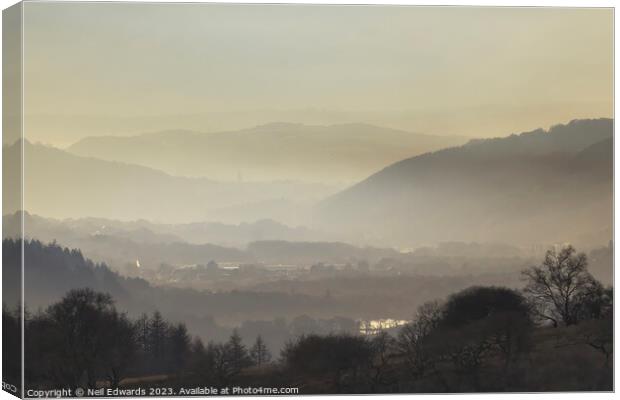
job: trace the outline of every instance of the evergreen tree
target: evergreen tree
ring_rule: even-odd
[[[165,362],[166,348],[166,344],[168,336],[169,327],[167,322],[163,318],[159,311],[155,311],[150,321],[149,326],[148,343],[149,357],[153,362],[153,367],[158,370],[166,367]]]
[[[170,357],[172,365],[169,366],[175,370],[179,370],[185,367],[188,361],[191,349],[191,338],[184,323],[180,323],[171,328],[170,337],[170,344],[169,348],[170,352]]]
[[[231,372],[234,376],[244,368],[252,364],[248,351],[236,329],[234,329],[226,345],[226,355],[230,366]]]
[[[271,361],[271,355],[261,336],[262,335],[258,335],[255,342],[250,351],[251,358],[255,365],[260,366]]]
[[[149,350],[148,348],[149,338],[149,325],[150,323],[147,314],[143,313],[137,321],[135,322],[136,340],[139,350],[143,354],[147,354]]]

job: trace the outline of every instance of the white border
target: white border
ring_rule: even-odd
[[[245,0],[241,3],[278,3],[301,4],[362,4],[395,5],[453,6],[484,6],[519,7],[607,7],[615,8],[616,2],[611,0],[604,1],[598,0],[585,1],[581,0],[553,0],[521,1],[479,0],[475,1],[453,0],[444,1],[430,0],[421,1],[403,0],[393,0],[389,1],[381,0],[341,0],[337,1],[329,0],[299,1],[300,0],[278,1]],[[580,399],[585,397],[597,399],[614,397],[616,394],[596,393],[548,393],[544,394],[459,394],[458,396],[464,399],[489,398],[491,395],[493,399],[515,398],[517,396],[527,396],[528,398],[543,397],[554,400],[567,400]],[[396,395],[398,398],[409,397],[423,399],[447,399],[456,395]],[[132,2],[160,3],[189,3],[186,1],[164,0],[135,0]],[[614,156],[614,189],[618,181],[620,167],[616,164]],[[16,3],[12,0],[0,0],[0,6],[4,9]],[[237,3],[241,1],[227,0],[206,1],[203,3]],[[5,392],[0,390],[0,400],[16,398]],[[614,154],[619,154],[620,144],[614,138]],[[616,195],[614,201],[614,210],[619,208],[620,200]],[[393,398],[395,395],[378,395],[373,397],[384,399]],[[619,371],[615,368],[614,373],[615,383],[618,383]],[[618,39],[618,32],[614,30],[614,50]],[[614,258],[614,265],[618,265],[619,256],[615,251]],[[618,222],[618,216],[614,214],[614,233]],[[618,67],[614,54],[614,77]],[[614,286],[618,288],[619,277],[615,275]],[[618,332],[618,320],[616,319],[614,324],[615,332]],[[322,397],[331,399],[343,397],[331,395]],[[617,113],[618,105],[614,102],[614,118]],[[243,398],[254,399],[259,399],[262,397],[252,396],[246,396]],[[614,78],[614,99],[617,87],[617,82]],[[3,157],[0,153],[0,173],[2,168],[1,163]],[[280,397],[293,399],[297,396],[284,396]],[[346,396],[350,397],[368,397],[366,396]],[[62,0],[68,2],[79,0]],[[2,23],[0,18],[0,33]],[[23,95],[22,97],[22,111],[23,109]],[[318,397],[316,396],[302,396],[306,397]],[[0,65],[2,57],[0,53]],[[0,110],[2,103],[0,98]],[[0,358],[2,353],[0,348]],[[0,219],[0,228],[2,223]],[[614,368],[616,364],[614,359]]]

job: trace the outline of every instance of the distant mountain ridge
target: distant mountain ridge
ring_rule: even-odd
[[[538,130],[503,138],[474,140],[462,145],[403,159],[384,168],[348,189],[336,194],[338,186],[289,182],[220,182],[202,178],[178,177],[147,167],[74,155],[63,150],[25,142],[25,208],[31,212],[53,218],[88,217],[130,221],[140,219],[161,223],[192,223],[196,221],[220,221],[224,225],[207,227],[220,235],[228,235],[226,224],[272,219],[292,226],[313,224],[312,229],[327,233],[338,241],[374,246],[412,248],[445,241],[486,242],[497,240],[521,245],[570,241],[601,246],[611,238],[611,217],[613,148],[613,119],[574,120],[568,124],[555,126],[548,131]],[[4,165],[13,165],[18,162],[22,149],[17,145],[3,147]],[[274,130],[288,129],[290,124],[270,124],[256,130],[270,137]],[[206,235],[199,223],[186,231],[196,228],[199,235]],[[266,235],[257,240],[278,240],[282,237]],[[314,215],[310,215],[310,207],[322,200]],[[16,210],[20,204],[9,204],[9,212]],[[181,237],[180,232],[159,232]],[[297,240],[316,240],[311,238],[292,236]],[[17,187],[19,181],[8,183]],[[248,239],[253,235],[248,227]]]
[[[195,177],[202,176],[223,180],[247,179],[252,180],[292,179],[313,182],[319,181],[348,182],[359,180],[381,167],[404,158],[442,148],[465,143],[465,137],[425,135],[365,124],[308,125],[278,122],[236,131],[208,133],[178,130],[149,133],[128,137],[97,136],[84,138],[71,146],[66,150],[77,155],[95,157],[106,160],[127,162],[162,170],[174,175]]]
[[[493,154],[500,156],[504,154],[519,154],[538,155],[556,152],[571,153],[579,152],[591,145],[612,137],[613,133],[613,120],[603,118],[599,119],[592,119],[574,120],[566,124],[560,124],[553,126],[547,131],[540,129],[519,134],[513,134],[507,137],[484,139],[472,139],[465,146],[480,149],[485,154],[489,155],[489,149],[493,149]]]
[[[25,184],[24,189],[25,209],[32,213],[55,218],[97,217],[124,220],[147,219],[154,222],[190,222],[207,220],[234,223],[268,218],[298,224],[295,218],[307,214],[304,209],[328,194],[336,192],[337,188],[327,185],[286,181],[257,183],[253,182],[221,182],[203,178],[193,178],[174,176],[155,169],[128,163],[78,156],[59,149],[24,141]],[[3,162],[5,166],[20,165],[21,147],[17,141],[13,146],[3,146]],[[20,187],[18,175],[5,175],[8,187]],[[19,203],[8,203],[2,206],[6,214],[22,208]]]
[[[184,242],[195,244],[209,243],[229,247],[245,248],[248,243],[263,240],[315,241],[328,239],[329,235],[311,230],[303,226],[291,227],[270,219],[264,219],[249,223],[231,224],[226,224],[215,222],[195,222],[184,224],[160,224],[142,219],[130,221],[124,221],[94,217],[84,218],[56,219],[43,217],[25,212],[25,224],[28,228],[27,236],[45,241],[57,240],[69,245],[74,238],[81,237],[104,235],[130,240],[139,243],[161,244],[165,243]],[[4,231],[12,236],[17,234],[21,225],[18,213],[3,215]],[[74,243],[75,247],[82,247]]]
[[[274,318],[274,315],[289,317],[294,317],[304,313],[313,312],[326,314],[331,311],[327,304],[334,306],[324,298],[284,293],[247,291],[213,292],[174,288],[156,287],[139,278],[126,278],[113,271],[104,264],[97,264],[85,257],[79,249],[69,249],[57,245],[26,240],[24,244],[24,251],[28,260],[28,267],[25,271],[25,300],[27,309],[35,311],[59,300],[68,290],[87,287],[112,295],[121,309],[136,317],[143,313],[158,310],[176,320],[185,321],[197,334],[213,328],[213,316],[219,321],[242,320],[253,318]],[[3,239],[3,263],[2,274],[4,282],[19,282],[21,266],[21,240]],[[5,299],[16,299],[6,305],[13,308],[21,297],[19,285],[3,285]]]
[[[613,121],[609,119],[576,120],[564,125],[558,125],[547,131],[539,130],[497,139],[474,140],[464,145],[406,159],[390,165],[357,184],[327,199],[317,207],[317,212],[326,227],[357,235],[363,235],[377,241],[397,242],[403,245],[421,245],[440,241],[461,240],[488,241],[495,239],[521,244],[564,242],[568,240],[584,244],[603,244],[611,239],[612,211]]]
[[[55,220],[24,213],[25,239],[33,239],[48,243],[55,243],[72,248],[79,248],[89,258],[97,262],[104,262],[116,271],[136,272],[136,260],[140,261],[142,268],[157,269],[162,263],[177,267],[198,264],[205,265],[210,261],[236,264],[251,263],[291,263],[310,264],[318,262],[335,263],[343,263],[364,260],[375,261],[383,257],[396,256],[397,252],[390,249],[354,246],[346,243],[314,240],[304,240],[302,235],[294,242],[295,236],[290,234],[277,240],[271,238],[267,235],[245,243],[242,247],[228,247],[206,242],[190,243],[170,232],[178,231],[184,237],[188,234],[187,229],[208,229],[212,224],[194,224],[169,226],[153,224],[146,221],[124,222],[99,219],[67,220]],[[3,215],[3,238],[19,239],[21,231],[21,222],[20,214]],[[216,229],[223,228],[218,225]],[[189,232],[195,234],[201,232]]]

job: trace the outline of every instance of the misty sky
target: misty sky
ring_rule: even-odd
[[[89,3],[25,3],[25,80],[26,134],[29,139],[65,146],[83,137],[98,134],[130,134],[176,127],[203,131],[240,128],[273,120],[309,123],[367,122],[419,132],[475,136],[498,136],[567,121],[574,118],[612,116],[613,16],[611,9],[478,8],[354,6],[240,5]]]

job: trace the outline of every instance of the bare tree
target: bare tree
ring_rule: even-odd
[[[231,366],[230,359],[228,355],[228,350],[226,344],[217,344],[211,341],[206,348],[205,362],[208,366],[209,373],[213,376],[213,380],[216,384],[225,386],[229,383],[235,372]]]
[[[558,337],[555,347],[560,348],[570,346],[575,346],[586,345],[595,350],[604,356],[604,366],[609,367],[611,358],[613,357],[613,320],[611,315],[601,319],[595,319],[587,321],[574,327],[564,335]]]
[[[91,288],[70,290],[61,301],[50,306],[45,314],[41,316],[45,323],[39,323],[38,328],[46,334],[39,334],[41,339],[49,342],[54,374],[59,379],[58,384],[80,386],[85,383],[89,388],[96,388],[98,378],[107,377],[113,386],[117,386],[133,360],[136,348],[134,327],[124,314],[118,313],[111,297],[107,294],[95,292]]]
[[[383,331],[378,334],[369,341],[369,343],[372,354],[369,358],[369,374],[370,390],[373,394],[381,387],[394,383],[393,374],[390,374],[390,368],[393,363],[391,359],[394,353],[395,341],[387,332]]]
[[[414,321],[406,325],[400,330],[397,342],[399,352],[403,355],[411,373],[415,377],[420,377],[433,366],[435,359],[433,352],[428,349],[428,337],[437,326],[441,317],[441,309],[439,303],[435,301],[426,303],[419,307]]]
[[[590,321],[582,329],[580,333],[581,335],[581,339],[588,345],[595,350],[601,353],[605,358],[604,364],[606,368],[610,365],[610,360],[613,356],[613,344],[614,340],[613,335],[613,321],[611,317]]]
[[[587,293],[597,288],[597,282],[587,270],[587,259],[584,253],[577,253],[572,246],[567,246],[558,253],[554,250],[548,250],[542,265],[532,267],[521,272],[527,283],[524,292],[528,297],[533,307],[533,311],[539,319],[551,321],[555,327],[560,323],[567,325],[577,324],[580,310],[580,299],[586,297]]]
[[[349,377],[351,382],[357,382],[357,373],[363,367],[368,365],[373,353],[368,341],[364,337],[345,334],[336,334],[325,336],[313,334],[306,336],[302,336],[287,345],[282,354],[284,364],[291,370],[297,373],[315,377],[324,377],[331,381],[336,392],[340,392],[343,388],[343,384]]]
[[[105,322],[106,330],[103,335],[106,342],[106,349],[100,357],[100,361],[111,386],[115,388],[119,386],[121,380],[126,374],[134,360],[138,347],[136,340],[136,333],[134,325],[130,322],[125,314],[114,312],[107,316]]]

